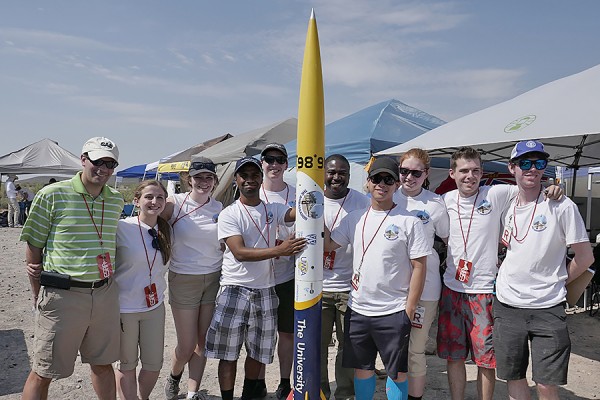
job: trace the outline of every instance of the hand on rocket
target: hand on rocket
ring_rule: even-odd
[[[294,235],[290,235],[289,237],[276,247],[280,252],[279,256],[292,256],[297,254],[304,250],[307,242],[305,238],[301,237],[296,239]]]

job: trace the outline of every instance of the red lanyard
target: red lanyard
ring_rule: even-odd
[[[104,200],[102,200],[102,210],[100,228],[99,230],[98,227],[95,222],[93,215],[86,200],[85,195],[81,194],[84,201],[89,215],[99,238],[100,243],[101,247],[103,247],[103,243],[102,236],[103,229],[104,209]]]
[[[150,262],[144,238],[144,236],[142,232],[141,227],[139,215],[137,217],[138,222],[138,226],[140,233],[147,261],[148,269],[149,267],[149,271],[150,281],[152,277],[152,270],[157,256],[158,250],[159,249],[155,249],[154,256],[151,264]]]
[[[471,226],[478,196],[479,194],[479,189],[478,189],[473,205],[473,207],[470,215],[468,228],[466,238],[463,229],[462,222],[460,212],[460,194],[457,190],[457,210],[459,223],[462,237],[463,237],[464,247],[464,257],[467,258],[467,245],[470,233]]]
[[[513,215],[514,233],[511,233],[515,240],[519,243],[523,243],[529,232],[534,218],[537,207],[539,197],[539,193],[537,198],[536,198],[534,207],[532,215],[528,226],[525,235],[520,239],[517,238],[518,232],[516,220],[516,208],[518,205],[519,200],[518,195],[515,204],[513,208]],[[541,195],[541,190],[540,193]]]
[[[360,272],[365,255],[376,236],[381,227],[391,211],[396,206],[395,202],[392,207],[386,214],[379,225],[373,236],[365,249],[365,239],[364,234],[367,218],[371,207],[370,205],[368,209],[363,222],[362,233],[362,255],[359,267],[357,272]]]
[[[266,224],[265,225],[267,229],[267,237],[266,239],[262,231],[259,226],[251,215],[247,207],[240,201],[239,200],[239,204],[243,204],[242,205],[246,211],[249,217],[252,221],[261,236],[266,243],[267,245],[267,249],[270,245],[270,230],[268,226],[268,215],[266,205],[262,200],[261,202],[265,211],[265,220]]]
[[[334,227],[335,229],[335,225],[340,213],[343,208],[343,206],[350,192],[348,192],[348,193],[344,198],[333,221],[333,222],[330,227],[327,228],[331,231]]]
[[[174,221],[172,224],[173,227],[178,221],[196,211],[201,208],[205,205],[210,201],[210,196],[206,201],[206,202],[199,206],[193,209],[182,216],[180,218],[179,216],[181,212],[183,207],[185,204],[191,193],[192,192],[188,192],[184,200],[180,206],[178,212]]]
[[[286,183],[286,192],[285,203],[287,206],[288,202],[289,190],[289,187]],[[266,192],[264,188],[264,185],[261,185],[261,186],[265,200],[268,203],[270,203],[267,196]]]

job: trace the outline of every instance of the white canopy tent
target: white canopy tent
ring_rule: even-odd
[[[463,146],[471,146],[480,151],[484,160],[491,161],[507,161],[515,143],[522,140],[533,139],[541,140],[550,156],[551,165],[570,168],[576,172],[581,167],[600,165],[600,113],[597,108],[600,103],[600,64],[584,71],[540,86],[512,99],[450,122],[402,144],[380,152],[379,154],[399,155],[411,148],[418,147],[428,150],[432,156],[446,156]],[[573,184],[571,194],[575,193]]]
[[[50,139],[46,138],[31,144],[23,148],[0,157],[0,174],[74,174],[79,171],[82,167],[80,158],[58,145],[58,143]]]

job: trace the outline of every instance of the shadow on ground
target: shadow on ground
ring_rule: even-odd
[[[0,347],[2,350],[2,359],[0,361],[3,365],[3,374],[0,375],[0,396],[17,393],[21,393],[24,384],[29,372],[29,361],[26,343],[23,331],[19,329],[11,329],[7,330],[0,330]]]

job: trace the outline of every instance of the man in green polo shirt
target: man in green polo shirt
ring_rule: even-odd
[[[123,207],[123,199],[120,193],[105,185],[118,163],[119,152],[115,142],[103,137],[93,137],[84,144],[81,157],[82,171],[69,180],[44,187],[36,194],[20,239],[27,242],[26,260],[36,311],[33,365],[23,391],[22,399],[47,399],[50,380],[68,377],[73,373],[76,356],[80,352],[82,362],[90,364],[93,387],[100,399],[116,399],[115,378],[111,363],[119,359],[119,326],[120,320],[117,285],[112,280],[117,223]]]

